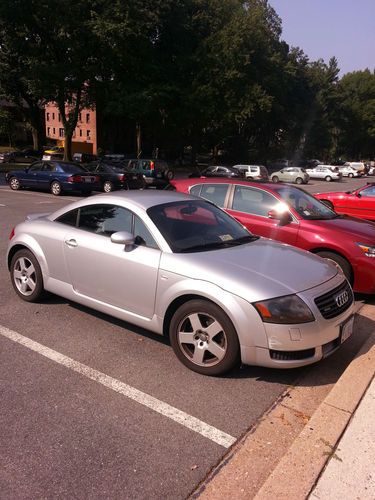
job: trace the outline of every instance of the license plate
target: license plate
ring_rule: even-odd
[[[340,337],[341,343],[345,342],[352,334],[353,333],[354,317],[355,316],[351,316],[346,322],[342,324],[340,328],[341,332]]]
[[[85,177],[84,180],[84,182],[88,183],[92,183],[93,182],[93,178],[91,177]]]

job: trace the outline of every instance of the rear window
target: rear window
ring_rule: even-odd
[[[59,163],[58,166],[60,170],[66,173],[87,173],[87,170],[81,166],[77,164],[69,163]]]

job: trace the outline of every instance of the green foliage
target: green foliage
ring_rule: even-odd
[[[104,132],[102,148],[114,148],[118,145],[135,150],[136,132],[146,151],[156,147],[178,157],[187,145],[193,153],[204,150],[227,150],[227,160],[260,161],[277,157],[327,157],[345,154],[351,156],[374,155],[374,74],[369,71],[350,74],[339,81],[337,61],[310,61],[302,51],[283,42],[281,20],[265,0],[1,0],[0,5],[0,96],[10,100],[23,110],[24,117],[41,136],[40,108],[48,101],[57,102],[65,131],[68,158],[70,154],[71,137],[81,109],[96,105]]]

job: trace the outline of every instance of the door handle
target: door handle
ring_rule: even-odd
[[[78,245],[75,239],[68,239],[70,240],[65,240],[65,244],[70,247],[77,247]]]

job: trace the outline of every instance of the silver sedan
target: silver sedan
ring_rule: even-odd
[[[353,327],[353,293],[345,277],[329,262],[304,251],[253,235],[234,219],[210,202],[187,195],[168,191],[133,191],[96,195],[71,204],[51,214],[34,214],[16,226],[12,232],[6,259],[15,292],[25,301],[40,301],[45,292],[51,292],[76,302],[169,337],[176,356],[190,369],[206,375],[221,375],[241,363],[281,368],[297,367],[315,362],[332,353],[351,335]]]

